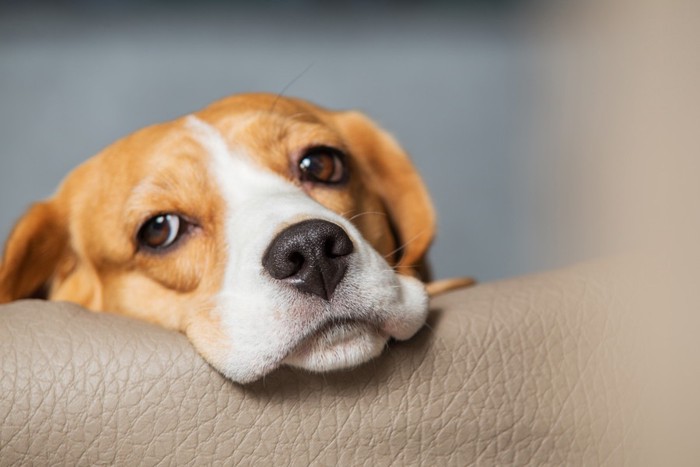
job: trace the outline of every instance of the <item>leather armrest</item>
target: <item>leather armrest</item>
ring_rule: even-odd
[[[147,464],[245,462],[267,465],[303,464],[372,465],[398,464],[457,465],[479,462],[488,465],[518,464],[589,465],[635,463],[632,424],[636,408],[629,391],[635,383],[633,358],[638,342],[619,336],[623,318],[609,276],[599,267],[587,266],[479,286],[434,298],[428,326],[409,342],[395,343],[379,358],[354,370],[320,375],[285,368],[254,384],[242,387],[223,378],[200,358],[183,335],[117,315],[91,313],[71,304],[24,301],[0,307],[0,464]]]

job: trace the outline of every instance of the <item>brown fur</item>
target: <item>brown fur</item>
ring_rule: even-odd
[[[222,349],[223,341],[210,301],[222,284],[225,260],[223,201],[207,172],[205,151],[191,135],[182,118],[145,128],[111,145],[71,173],[53,198],[33,206],[21,219],[8,239],[0,272],[0,303],[29,296],[44,286],[50,299],[72,301],[96,311],[109,310],[126,314],[189,333],[192,338],[221,343],[209,349]],[[351,220],[375,249],[400,273],[420,276],[418,269],[433,238],[435,217],[427,192],[406,154],[391,137],[358,112],[331,112],[303,101],[264,94],[249,94],[222,99],[194,115],[218,129],[231,147],[241,146],[265,167],[295,181],[289,157],[313,145],[336,145],[350,153],[351,180],[346,188],[332,191],[323,187],[302,186],[308,194],[327,207]],[[165,212],[180,212],[197,225],[172,254],[156,255],[139,252],[134,238],[139,227],[149,217]]]

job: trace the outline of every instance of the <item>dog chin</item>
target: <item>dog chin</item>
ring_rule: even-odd
[[[390,337],[375,326],[369,323],[351,320],[343,320],[341,321],[331,321],[303,341],[283,360],[282,364],[315,372],[322,372],[353,367],[361,364],[380,355]]]

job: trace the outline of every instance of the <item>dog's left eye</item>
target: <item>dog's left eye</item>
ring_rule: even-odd
[[[164,250],[176,243],[185,231],[188,225],[186,221],[176,214],[162,214],[153,217],[146,221],[139,230],[137,237],[140,245],[151,250]]]
[[[299,161],[298,165],[302,181],[307,181],[326,184],[339,184],[345,182],[347,178],[347,171],[344,154],[339,150],[331,147],[321,146],[308,149]]]

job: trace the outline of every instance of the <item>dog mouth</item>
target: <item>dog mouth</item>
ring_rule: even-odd
[[[299,344],[295,346],[282,362],[284,364],[313,371],[325,371],[356,366],[380,354],[389,338],[388,334],[380,329],[377,324],[362,320],[347,318],[334,318],[329,320],[300,340]]]
[[[364,251],[368,258],[356,257],[361,264],[351,262],[345,278],[329,303],[281,287],[277,282],[267,282],[270,293],[260,293],[250,285],[250,292],[222,296],[219,306],[225,319],[226,337],[231,343],[230,350],[221,357],[215,354],[216,361],[212,363],[229,378],[240,383],[247,383],[257,380],[281,367],[292,367],[314,372],[334,371],[358,366],[380,355],[385,349],[389,340],[403,341],[412,337],[424,324],[428,310],[428,300],[425,288],[419,280],[409,276],[399,276],[388,269],[380,256],[372,249],[362,250],[358,248],[358,255]],[[248,285],[245,277],[240,281]],[[269,311],[261,315],[258,310]]]

